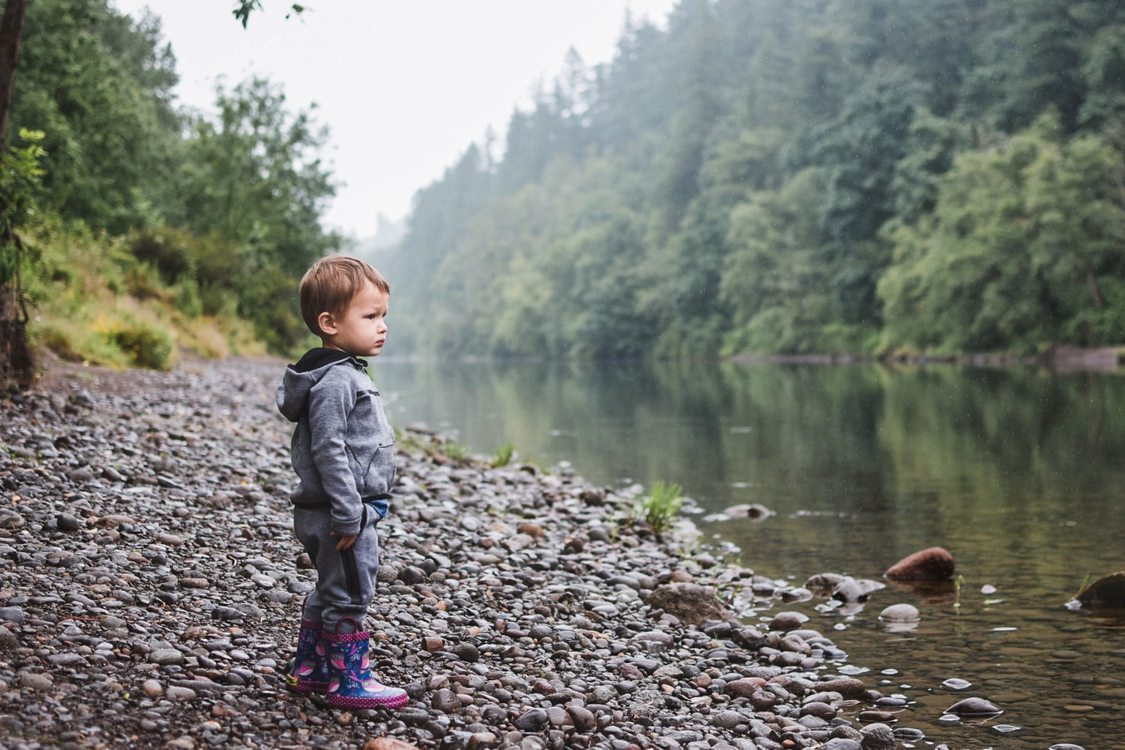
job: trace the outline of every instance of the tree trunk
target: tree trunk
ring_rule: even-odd
[[[14,87],[16,66],[18,59],[21,37],[28,4],[28,0],[7,0],[3,16],[0,20],[0,149],[5,148],[8,124],[8,118]]]
[[[32,383],[34,371],[34,365],[28,343],[26,327],[27,320],[17,286],[11,283],[0,285],[0,390],[14,386],[25,388]]]
[[[1091,268],[1087,267],[1086,271],[1087,275],[1087,280],[1089,285],[1095,308],[1099,310],[1104,309],[1105,305],[1104,298],[1097,277]]]
[[[32,379],[33,369],[26,333],[27,317],[23,302],[20,280],[21,247],[10,226],[2,226],[0,230],[0,252],[14,256],[11,277],[0,281],[0,387],[6,387],[13,382],[21,386],[27,386]],[[0,161],[4,158],[9,115],[14,87],[16,67],[28,0],[7,0],[0,23]]]

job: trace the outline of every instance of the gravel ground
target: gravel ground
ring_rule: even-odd
[[[521,465],[492,468],[484,459],[453,460],[443,453],[443,438],[421,430],[405,430],[399,451],[399,479],[390,517],[380,525],[383,558],[379,592],[371,608],[373,662],[386,682],[407,688],[412,701],[398,712],[337,710],[285,690],[282,677],[295,644],[300,602],[315,580],[291,531],[289,427],[273,406],[273,390],[284,366],[278,359],[185,362],[173,372],[107,371],[55,362],[37,389],[0,400],[0,746],[14,748],[66,747],[463,748],[813,748],[880,750],[897,746],[888,721],[906,697],[881,695],[851,675],[845,652],[784,604],[813,595],[717,562],[718,552],[686,557],[627,516],[633,500],[565,473]]]

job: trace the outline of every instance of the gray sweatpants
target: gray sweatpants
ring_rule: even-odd
[[[312,560],[317,571],[316,589],[306,598],[303,615],[305,619],[322,622],[328,632],[335,632],[343,620],[354,619],[354,630],[364,630],[364,619],[369,603],[373,600],[379,559],[377,525],[382,516],[374,508],[365,504],[364,519],[355,543],[347,550],[336,551],[338,538],[330,534],[332,518],[328,511],[294,508],[294,529],[297,537]],[[339,632],[348,632],[352,627],[344,626]]]

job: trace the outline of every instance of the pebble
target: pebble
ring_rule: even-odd
[[[176,649],[172,648],[162,648],[154,651],[149,655],[150,659],[155,663],[162,666],[173,665],[182,665],[185,661],[184,655]]]
[[[998,706],[985,699],[977,697],[970,697],[957,702],[945,710],[946,713],[953,714],[960,716],[985,716],[998,715],[1004,712]]]
[[[546,727],[549,722],[549,717],[545,710],[538,708],[532,708],[521,715],[515,720],[514,725],[522,731],[539,731]]]
[[[889,606],[882,610],[879,617],[887,622],[896,623],[918,622],[921,618],[919,610],[912,605],[901,603]]]
[[[189,701],[194,700],[198,697],[196,691],[188,687],[170,686],[165,691],[166,697],[174,701]]]
[[[461,709],[462,705],[456,693],[447,688],[443,688],[434,692],[431,702],[431,707],[437,711],[444,713],[453,713]]]
[[[68,513],[60,513],[56,518],[56,526],[60,531],[69,532],[77,531],[85,527],[84,522],[75,516]]]
[[[881,723],[872,723],[865,727],[862,731],[863,738],[861,743],[863,750],[895,750],[896,746],[895,736],[893,730],[885,724]]]
[[[18,683],[23,687],[43,691],[50,690],[53,685],[53,680],[49,675],[31,672],[20,672],[18,675]]]

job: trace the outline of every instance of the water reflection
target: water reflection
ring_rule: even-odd
[[[763,521],[741,518],[697,519],[702,529],[739,545],[744,563],[765,575],[800,582],[823,571],[874,579],[903,555],[933,545],[946,546],[957,559],[961,588],[921,589],[892,584],[856,611],[816,611],[813,601],[801,605],[823,632],[844,628],[836,637],[855,663],[870,666],[885,692],[907,691],[912,701],[899,720],[958,746],[1043,747],[1066,740],[1097,748],[1120,745],[1110,721],[1125,697],[1121,668],[1125,652],[1114,645],[1122,624],[1116,617],[1067,612],[1063,607],[1085,578],[1125,568],[1125,542],[1116,516],[1125,488],[1125,377],[1083,374],[1055,376],[1037,370],[891,369],[879,367],[753,367],[708,363],[657,366],[380,362],[376,374],[398,424],[419,421],[452,430],[474,451],[488,453],[511,441],[523,459],[549,466],[566,459],[590,480],[601,483],[676,481],[712,515],[736,504],[761,503],[775,513]],[[1021,728],[1000,738],[992,721],[943,726],[938,717],[958,698],[942,682],[962,678],[1006,710],[1001,723]],[[889,632],[877,619],[883,607],[900,601],[919,607],[923,619],[910,632]]]

